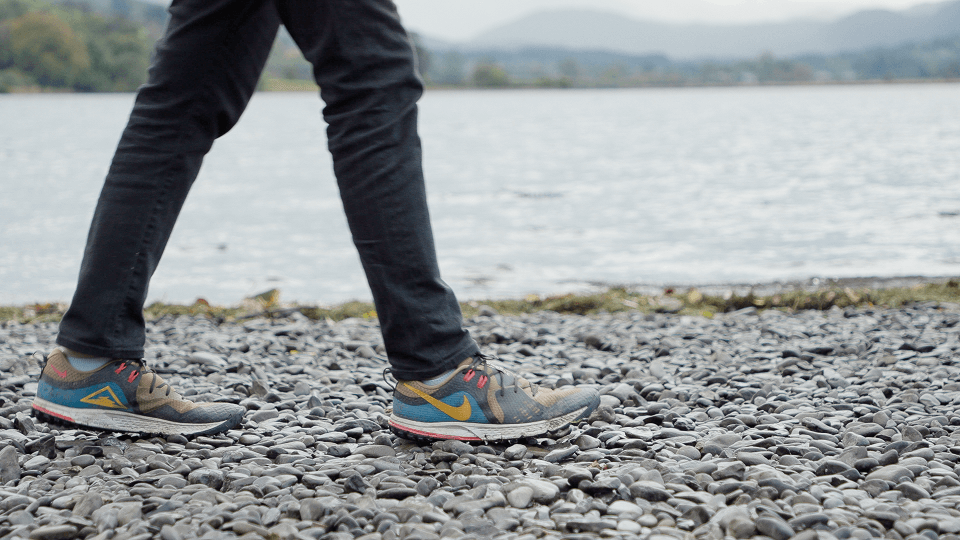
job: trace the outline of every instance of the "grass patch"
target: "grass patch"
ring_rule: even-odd
[[[306,91],[315,92],[319,92],[319,87],[315,82],[306,80],[292,79],[266,78],[262,83],[260,89],[264,91],[291,92],[302,92]]]
[[[671,313],[706,316],[752,307],[759,310],[774,309],[789,311],[871,307],[898,308],[916,303],[931,302],[960,305],[960,281],[952,279],[941,283],[923,283],[909,287],[861,289],[839,286],[828,286],[812,291],[797,289],[769,295],[743,294],[706,295],[695,289],[664,289],[662,294],[644,294],[624,288],[611,288],[604,292],[590,295],[566,295],[543,297],[533,295],[520,299],[473,301],[460,304],[465,317],[470,318],[479,314],[484,305],[504,315],[519,315],[545,311],[583,315],[631,311]],[[349,318],[374,319],[376,315],[374,305],[366,302],[350,302],[330,307],[308,306],[279,303],[279,291],[272,290],[244,301],[239,307],[214,306],[201,298],[191,305],[153,303],[144,310],[146,320],[154,320],[167,316],[202,316],[221,322],[239,322],[253,318],[283,318],[297,311],[312,319],[340,321]],[[68,306],[61,304],[33,304],[25,306],[0,306],[0,322],[11,321],[23,323],[58,322]]]

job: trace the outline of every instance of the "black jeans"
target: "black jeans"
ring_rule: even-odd
[[[93,218],[74,298],[61,323],[57,343],[82,353],[119,358],[142,358],[145,339],[143,308],[149,284],[189,190],[213,141],[235,125],[254,91],[280,24],[285,25],[311,65],[324,102],[329,145],[345,213],[372,292],[393,373],[400,379],[424,379],[444,372],[479,350],[462,325],[462,316],[454,294],[440,278],[423,182],[416,102],[423,92],[411,46],[391,0],[174,0],[170,7],[171,21],[158,45],[146,85],[141,88],[114,157]]]

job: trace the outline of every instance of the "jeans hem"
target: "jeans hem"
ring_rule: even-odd
[[[109,349],[77,342],[59,334],[55,342],[59,345],[76,352],[89,355],[114,359],[118,358],[123,359],[141,359],[144,355],[144,351],[142,348],[138,349]]]
[[[439,365],[427,370],[419,371],[398,371],[391,368],[391,375],[399,381],[417,381],[430,379],[453,369],[460,365],[466,359],[475,356],[480,353],[479,347],[470,339],[471,343],[464,347],[458,352],[452,355],[445,361]]]

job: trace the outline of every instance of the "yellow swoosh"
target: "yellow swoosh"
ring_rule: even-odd
[[[458,421],[466,421],[471,417],[472,409],[466,395],[463,398],[463,404],[457,407],[454,407],[436,399],[429,395],[406,383],[402,383],[410,390],[445,414]]]

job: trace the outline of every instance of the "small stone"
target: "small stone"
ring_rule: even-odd
[[[868,439],[862,435],[850,431],[843,435],[840,442],[841,446],[845,448],[853,447],[858,446],[868,446],[869,444]]]
[[[749,538],[755,535],[757,530],[755,524],[750,519],[743,517],[736,517],[731,519],[726,528],[728,535],[738,539],[744,539]]]
[[[45,469],[51,462],[50,458],[43,456],[38,455],[27,460],[23,465],[23,470],[30,471],[41,471]]]
[[[817,468],[815,474],[818,476],[827,476],[841,473],[851,468],[850,466],[843,462],[838,460],[824,460]]]
[[[578,437],[574,443],[579,449],[584,451],[593,449],[597,448],[601,446],[601,442],[597,439],[593,437],[586,435],[582,435]]]
[[[777,540],[786,540],[794,536],[795,532],[788,524],[778,519],[764,516],[760,517],[756,520],[756,530],[765,535]]]
[[[279,417],[279,411],[275,409],[267,409],[263,410],[260,410],[254,413],[250,416],[250,420],[257,423],[261,423]]]
[[[465,454],[472,454],[476,452],[475,448],[471,445],[462,441],[454,440],[442,440],[444,441],[439,441],[433,444],[433,448],[440,451],[452,453],[458,456],[461,456]]]
[[[225,477],[223,472],[217,469],[199,468],[190,472],[187,477],[188,484],[199,484],[208,486],[215,490],[221,489],[225,481]]]
[[[632,484],[629,488],[631,496],[654,502],[660,502],[665,501],[671,498],[671,494],[660,486],[656,485],[656,483],[647,481],[639,481]]]
[[[396,499],[400,500],[417,495],[416,488],[396,487],[383,490],[377,492],[377,497],[384,499]]]
[[[558,463],[570,457],[581,449],[576,446],[570,446],[565,448],[557,449],[550,451],[543,459],[548,462],[553,463]]]
[[[761,454],[757,452],[739,452],[736,457],[746,466],[766,465],[770,465],[770,461]]]
[[[356,449],[354,453],[371,458],[378,458],[394,456],[396,455],[396,450],[390,446],[372,444],[374,445],[366,445]]]
[[[899,465],[888,465],[879,468],[866,476],[867,480],[885,480],[897,484],[903,481],[912,481],[914,478],[914,473],[907,468]]]
[[[505,459],[512,461],[522,460],[525,456],[527,454],[528,450],[526,446],[521,444],[515,444],[505,449],[503,455]]]
[[[642,508],[636,504],[628,501],[619,500],[611,502],[606,511],[611,514],[621,516],[621,517],[633,515],[638,516],[642,515],[644,512]]]
[[[924,439],[923,435],[915,428],[911,426],[906,426],[901,429],[902,440],[910,442],[919,442]]]
[[[13,445],[6,445],[0,452],[0,484],[4,484],[13,481],[19,481],[21,477],[22,471],[19,465],[18,459],[19,455],[16,449]]]
[[[417,484],[415,490],[421,495],[425,497],[430,495],[440,486],[440,482],[432,477],[425,477],[420,480]]]
[[[348,477],[344,483],[344,491],[349,492],[363,493],[370,487],[359,474],[353,473]]]
[[[543,503],[549,503],[554,501],[560,495],[560,488],[555,484],[545,480],[529,479],[524,481],[524,484],[532,488],[533,490],[533,499],[538,502]]]
[[[76,516],[85,518],[90,516],[95,511],[103,506],[103,500],[99,493],[93,492],[89,492],[84,494],[74,506],[72,510],[74,515]]]
[[[75,526],[67,524],[59,524],[57,525],[49,525],[40,527],[30,532],[29,538],[33,540],[63,540],[76,538],[78,530]]]
[[[901,482],[895,489],[899,490],[906,498],[913,500],[917,500],[930,498],[929,492],[913,482]]]
[[[82,454],[72,458],[70,461],[70,465],[77,466],[83,468],[92,465],[96,462],[96,458],[89,454]]]
[[[326,501],[315,498],[300,500],[300,505],[299,512],[301,520],[306,521],[317,521],[326,514],[327,506]]]
[[[532,501],[534,494],[534,489],[529,486],[519,486],[507,492],[507,500],[512,507],[517,508],[527,508]]]
[[[899,453],[895,450],[889,450],[881,455],[877,458],[879,466],[883,467],[895,464],[899,462]]]
[[[711,514],[707,508],[702,505],[695,505],[682,514],[681,518],[691,521],[696,528],[710,520]]]
[[[825,526],[830,522],[830,517],[824,513],[816,512],[801,515],[788,521],[788,525],[795,530],[803,530],[821,526]]]

